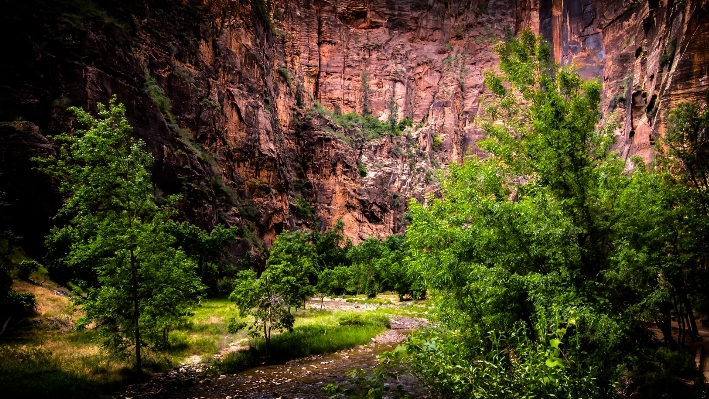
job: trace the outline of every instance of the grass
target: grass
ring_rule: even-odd
[[[242,331],[230,335],[227,328],[229,319],[235,316],[236,312],[234,305],[226,299],[210,299],[203,302],[193,310],[193,314],[186,322],[170,332],[169,338],[171,347],[168,352],[173,363],[179,363],[192,356],[209,357],[228,345],[232,342],[238,341],[246,337],[246,333]]]
[[[270,363],[284,362],[291,359],[313,355],[329,353],[362,345],[370,342],[372,338],[389,328],[389,320],[387,315],[382,313],[343,312],[339,311],[330,312],[309,309],[296,312],[296,321],[293,331],[279,334],[272,337],[270,348],[267,353],[264,340],[260,338],[251,341],[251,349],[247,351],[236,352],[230,353],[223,358],[214,362],[211,366],[212,373],[234,373],[256,365],[260,360],[265,359]]]
[[[13,288],[19,292],[33,293],[37,298],[37,313],[3,336],[21,337],[21,339],[0,339],[0,386],[7,397],[95,398],[123,389],[134,381],[132,357],[118,357],[101,346],[98,334],[90,329],[75,331],[73,327],[82,314],[67,297],[54,293],[63,288],[49,281],[43,273],[32,273],[31,279],[42,282],[42,286],[16,280]],[[267,356],[264,339],[248,338],[244,330],[231,334],[228,330],[228,320],[236,316],[235,306],[226,299],[209,299],[196,306],[189,318],[170,332],[171,347],[165,354],[144,350],[144,367],[151,371],[165,371],[195,355],[209,363],[208,373],[233,373],[259,364],[264,360],[270,363],[280,362],[299,357],[332,352],[365,344],[388,327],[388,316],[394,314],[421,315],[428,309],[412,302],[402,303],[400,307],[389,307],[365,312],[357,311],[323,311],[315,309],[298,310],[293,331],[272,336],[270,351]],[[234,342],[249,342],[250,349],[226,354],[217,360],[213,360],[214,355]],[[381,294],[377,300],[391,302],[388,296]],[[368,299],[356,297],[356,301]]]
[[[308,110],[307,115],[311,117],[318,115],[325,117],[331,120],[338,130],[356,131],[364,140],[375,140],[387,135],[395,137],[400,136],[406,128],[412,126],[413,122],[410,118],[406,118],[392,126],[389,122],[382,122],[377,118],[370,114],[359,115],[355,112],[350,112],[343,114],[335,113],[316,101],[312,108]],[[341,138],[344,135],[336,135],[336,137],[351,144],[351,140],[345,140]]]

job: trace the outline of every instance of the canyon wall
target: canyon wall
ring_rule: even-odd
[[[482,137],[474,123],[484,91],[483,72],[497,64],[492,47],[507,34],[530,28],[551,41],[557,61],[576,65],[583,77],[603,80],[603,118],[618,122],[618,147],[625,156],[652,157],[651,143],[662,135],[664,111],[677,102],[698,99],[707,88],[707,1],[420,0],[314,1],[225,0],[86,2],[68,0],[58,3],[5,1],[0,19],[5,57],[0,67],[0,148],[3,158],[1,181],[16,229],[31,251],[55,221],[49,219],[60,203],[55,184],[33,170],[30,158],[54,151],[46,136],[75,127],[65,108],[72,104],[92,109],[115,94],[125,104],[136,136],[144,139],[155,158],[154,179],[162,194],[183,194],[183,217],[209,229],[219,222],[242,227],[243,240],[231,251],[237,256],[262,253],[280,231],[308,227],[326,228],[343,219],[347,236],[356,242],[370,236],[382,237],[405,230],[406,200],[436,192],[436,170],[469,154],[480,154],[474,143]],[[386,127],[391,122],[412,121],[400,134],[372,133],[355,114],[368,111]]]

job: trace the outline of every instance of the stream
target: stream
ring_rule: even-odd
[[[262,399],[292,399],[303,398],[312,399],[329,397],[321,389],[329,383],[345,384],[352,379],[346,376],[350,370],[358,368],[369,370],[377,365],[377,355],[395,348],[397,344],[405,339],[405,334],[425,322],[407,317],[392,317],[392,328],[379,335],[369,344],[329,354],[311,356],[292,360],[283,364],[263,365],[234,374],[223,375],[213,378],[206,378],[190,386],[150,383],[143,385],[142,389],[120,396],[124,398],[178,398],[182,399],[193,398],[209,398],[232,399],[239,398]],[[411,398],[426,398],[425,390],[416,378],[409,374],[405,374],[395,381],[388,381],[386,385],[393,389],[400,384]]]

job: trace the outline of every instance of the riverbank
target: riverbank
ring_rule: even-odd
[[[354,369],[370,370],[378,364],[377,355],[392,349],[406,339],[406,335],[412,330],[423,326],[427,323],[426,319],[403,316],[390,316],[390,328],[371,339],[369,343],[331,353],[308,356],[277,364],[264,364],[242,371],[199,378],[192,367],[184,367],[155,377],[148,383],[134,385],[117,397],[138,399],[217,398],[249,398],[253,399],[276,398],[304,398],[315,399],[328,397],[322,388],[331,383],[343,385],[350,384],[354,379],[347,374]],[[426,398],[425,390],[415,378],[408,374],[404,374],[390,384],[400,385],[413,397]],[[192,366],[201,369],[207,368],[207,363]]]
[[[12,397],[92,398],[115,397],[114,392],[124,391],[129,384],[135,383],[131,359],[114,356],[101,346],[101,338],[92,328],[76,329],[82,313],[70,300],[71,293],[40,275],[34,275],[35,283],[17,281],[13,288],[21,292],[32,292],[37,298],[36,313],[18,322],[11,321],[0,342],[0,385],[5,396]],[[259,341],[248,337],[246,331],[230,333],[228,329],[229,319],[236,316],[235,306],[226,299],[210,299],[202,302],[185,321],[170,332],[170,349],[163,353],[144,351],[144,365],[147,373],[143,380],[172,374],[188,374],[188,379],[180,375],[181,384],[191,384],[204,379],[236,372],[264,362],[258,350]],[[356,347],[366,343],[385,330],[391,334],[383,321],[392,315],[425,316],[426,304],[409,302],[398,303],[392,294],[378,299],[386,305],[365,303],[366,298],[330,299],[309,301],[307,309],[296,311],[295,334],[274,335],[274,345],[289,349],[269,361],[282,363],[290,359]],[[323,302],[326,310],[319,310]],[[364,319],[352,315],[366,315]],[[243,352],[249,355],[244,360]]]

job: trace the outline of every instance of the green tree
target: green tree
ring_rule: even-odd
[[[76,107],[69,108],[76,115],[78,122],[88,128],[55,136],[54,140],[59,146],[59,155],[37,160],[44,171],[61,181],[60,190],[67,198],[56,217],[70,221],[64,227],[54,227],[47,241],[55,241],[60,237],[69,238],[71,243],[66,258],[69,265],[92,261],[99,285],[90,289],[82,303],[88,319],[95,320],[113,348],[134,347],[136,369],[139,375],[142,371],[141,348],[146,345],[161,347],[166,345],[168,327],[186,315],[190,306],[195,303],[203,288],[196,273],[196,266],[183,252],[172,247],[175,239],[166,231],[170,218],[175,212],[176,197],[169,197],[164,205],[156,202],[149,172],[154,158],[144,150],[145,144],[141,141],[130,137],[131,128],[126,119],[124,106],[118,103],[114,95],[107,107],[98,103],[98,117],[94,118],[88,112]]]
[[[274,330],[281,331],[287,330],[291,331],[295,320],[289,309],[289,305],[282,292],[284,286],[280,280],[271,276],[271,269],[267,269],[259,278],[253,270],[247,270],[239,272],[235,284],[235,288],[229,298],[235,303],[240,312],[241,318],[249,315],[253,316],[254,320],[250,327],[250,334],[255,337],[263,336],[266,344],[266,352],[270,349],[271,335]]]
[[[338,265],[348,264],[347,254],[348,250],[352,246],[352,242],[344,237],[344,222],[338,219],[334,226],[330,229],[321,234],[316,231],[312,232],[314,236],[313,241],[314,249],[317,254],[317,269],[321,270],[334,267]]]
[[[549,45],[527,31],[518,38],[511,38],[497,47],[501,76],[488,71],[485,84],[492,93],[484,104],[485,115],[479,123],[489,137],[479,144],[490,155],[484,159],[470,158],[462,165],[452,165],[442,180],[442,198],[429,198],[426,205],[411,202],[412,222],[407,231],[413,265],[440,294],[439,312],[440,329],[414,339],[411,346],[415,369],[444,396],[531,397],[610,397],[616,395],[619,380],[629,389],[641,389],[629,382],[642,380],[641,364],[663,361],[654,348],[652,335],[643,323],[653,311],[646,300],[661,293],[656,273],[639,267],[649,252],[637,251],[650,226],[637,220],[640,216],[652,220],[662,213],[640,214],[633,201],[658,202],[644,193],[654,179],[639,163],[633,172],[627,172],[625,162],[613,152],[612,126],[599,127],[600,83],[583,81],[572,68],[554,65]],[[458,366],[443,368],[442,363]],[[636,277],[633,270],[644,271]]]
[[[381,258],[384,247],[382,245],[379,239],[375,237],[370,237],[350,249],[348,256],[351,262],[353,284],[357,293],[364,293],[373,298],[380,290],[382,282],[382,274],[379,269],[377,261]]]
[[[219,278],[230,277],[231,268],[223,262],[226,255],[225,247],[236,239],[237,227],[230,228],[220,224],[216,226],[210,231],[205,231],[187,221],[180,223],[171,223],[168,227],[168,232],[175,237],[175,247],[181,249],[197,263],[197,272],[201,279],[208,289],[208,294],[213,295],[219,294],[218,289]]]
[[[267,262],[267,272],[271,279],[270,285],[273,291],[282,297],[286,302],[288,306],[304,307],[307,299],[314,294],[314,287],[310,284],[315,282],[317,255],[314,247],[310,240],[310,234],[298,231],[281,233],[275,240]]]

